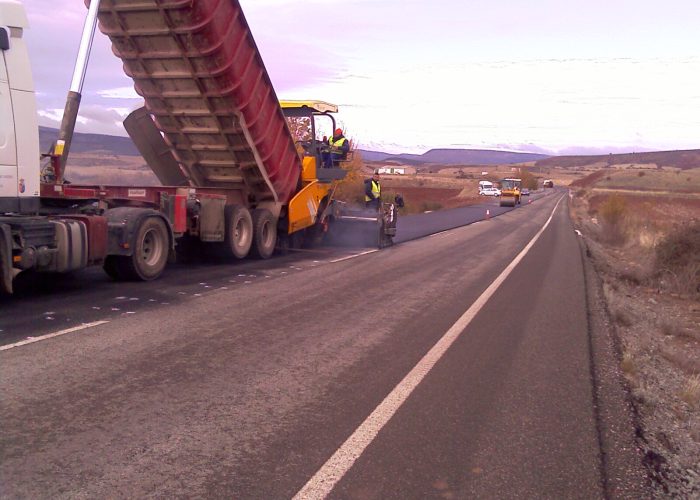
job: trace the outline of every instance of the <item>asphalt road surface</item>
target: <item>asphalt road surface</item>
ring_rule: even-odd
[[[0,495],[5,498],[189,497],[278,498],[605,498],[606,472],[594,402],[584,277],[577,239],[566,213],[566,198],[553,194],[488,220],[447,230],[374,252],[334,249],[277,258],[271,261],[172,269],[157,283],[114,284],[91,272],[54,283],[39,282],[0,306],[0,322],[4,345],[0,354]]]
[[[0,298],[0,346],[98,321],[108,320],[166,306],[175,306],[216,289],[229,290],[244,288],[260,281],[295,273],[369,250],[368,248],[328,247],[319,249],[298,251],[283,257],[278,256],[268,261],[247,260],[224,263],[201,262],[168,267],[163,278],[151,283],[114,283],[99,267],[67,275],[22,274],[16,282],[14,296]],[[398,222],[396,243],[401,243],[476,222],[491,217],[514,210],[508,207],[500,207],[498,199],[485,197],[482,204],[436,212],[401,217]],[[548,190],[524,198],[523,206],[553,192]]]

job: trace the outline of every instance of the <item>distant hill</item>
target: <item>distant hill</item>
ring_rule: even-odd
[[[700,168],[700,150],[679,150],[677,151],[669,151],[634,153],[602,155],[586,156],[566,156],[552,157],[537,161],[536,166],[543,167],[579,168],[602,163],[609,166],[634,164],[641,165],[655,165],[659,168],[666,167],[684,169]]]
[[[129,156],[140,156],[140,154],[129,137],[125,137],[85,133],[75,133],[71,145],[71,152],[78,153],[103,153],[108,155]],[[52,128],[40,126],[39,131],[40,144],[42,152],[47,152],[58,135],[58,130]]]
[[[549,157],[541,154],[521,153],[491,150],[453,149],[432,149],[421,155],[409,154],[391,154],[373,151],[360,150],[364,161],[394,161],[411,165],[433,164],[442,165],[492,165],[530,162],[544,159]],[[115,136],[75,132],[70,150],[75,153],[100,153],[108,155],[127,156],[141,156],[129,137]],[[58,135],[58,130],[47,127],[39,127],[41,150],[46,152]]]
[[[382,161],[391,156],[392,154],[381,152],[359,149],[363,160],[368,161]]]
[[[531,162],[549,158],[545,154],[523,153],[493,150],[459,149],[432,149],[421,155],[411,154],[390,154],[373,151],[361,151],[363,159],[367,161],[395,161],[411,165],[433,164],[444,165],[498,165]]]
[[[550,156],[539,154],[489,150],[463,149],[432,149],[421,155],[411,154],[391,154],[374,151],[360,150],[364,161],[394,161],[404,164],[416,166],[427,165],[501,165],[517,163],[536,162],[536,167],[546,167],[579,168],[595,164],[619,165],[636,164],[656,164],[657,168],[668,167],[683,169],[700,168],[700,150],[685,150],[585,156]],[[75,133],[71,150],[75,153],[89,153],[101,155],[139,157],[140,154],[129,137],[82,133]],[[41,150],[46,153],[58,134],[58,130],[46,127],[39,127]]]

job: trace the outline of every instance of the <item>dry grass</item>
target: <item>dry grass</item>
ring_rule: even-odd
[[[346,170],[347,174],[344,180],[340,182],[336,191],[335,195],[337,199],[350,203],[364,204],[364,184],[363,161],[359,151],[354,151],[351,161],[341,163],[341,167]]]
[[[644,191],[662,191],[682,193],[698,193],[700,184],[700,168],[685,171],[683,175],[676,175],[672,172],[657,170],[650,171],[644,170],[623,170],[611,172],[596,183],[596,187],[613,189],[617,188]]]
[[[609,243],[619,245],[624,243],[628,237],[624,226],[627,214],[627,205],[624,197],[617,195],[612,195],[601,206],[599,211],[603,225],[602,237]]]
[[[665,319],[661,322],[660,327],[661,333],[666,336],[677,337],[681,335],[683,330],[680,325],[676,322],[672,321],[668,319]]]
[[[659,404],[659,399],[654,391],[642,384],[638,384],[637,386],[633,388],[632,393],[633,397],[639,402],[643,404],[653,408]]]
[[[604,283],[603,288],[603,293],[607,303],[611,320],[618,326],[627,327],[631,326],[634,323],[632,315],[625,309],[622,301],[618,299],[615,290],[616,285],[614,284]]]
[[[625,310],[618,305],[614,305],[616,306],[611,307],[611,317],[616,324],[623,327],[628,327],[632,326],[634,322],[632,316]]]
[[[689,378],[683,389],[680,394],[680,398],[692,408],[692,409],[696,409],[700,407],[700,375],[694,375]]]
[[[676,491],[678,498],[694,498],[695,489],[687,487],[690,474],[698,474],[697,461],[700,432],[697,425],[700,405],[700,308],[693,291],[700,283],[697,264],[700,259],[699,200],[687,195],[649,196],[648,192],[628,191],[624,193],[602,192],[597,187],[599,182],[615,182],[627,176],[637,182],[647,182],[661,174],[657,171],[648,171],[641,177],[637,171],[615,173],[608,170],[588,178],[571,203],[571,215],[588,241],[588,249],[604,281],[603,290],[612,322],[618,326],[617,331],[623,352],[620,367],[629,383],[644,436],[667,436],[644,444],[651,452],[663,455],[669,475],[661,477],[655,498],[668,498],[668,491]],[[683,181],[683,177],[668,171],[673,176]],[[624,234],[624,243],[620,242],[619,234]]]
[[[680,294],[689,295],[700,294],[700,222],[697,218],[700,201],[691,201],[667,198],[652,202],[648,198],[614,194],[601,195],[582,190],[575,198],[573,213],[584,219],[583,214],[586,205],[588,214],[598,220],[596,235],[602,243],[624,248],[630,257],[634,255],[634,264],[620,271],[620,277],[635,285],[645,284]]]
[[[655,268],[658,276],[665,279],[670,288],[677,293],[690,294],[700,294],[700,220],[678,229],[662,240],[656,248],[656,255]]]
[[[684,347],[677,348],[667,347],[661,347],[660,352],[662,357],[687,374],[692,375],[700,373],[700,360],[692,349],[687,349]]]
[[[454,180],[426,179],[409,176],[402,177],[384,175],[381,180],[382,188],[382,199],[386,202],[392,202],[398,193],[403,197],[405,206],[399,210],[402,215],[440,210],[447,207],[470,204],[471,199],[458,199],[461,188],[454,189],[435,187],[445,185],[454,186]],[[353,160],[341,166],[349,173],[340,184],[336,192],[337,199],[353,204],[364,205],[364,181],[368,176],[359,152],[355,152]],[[476,181],[468,181],[474,185],[474,190],[476,193]],[[457,186],[463,186],[465,181],[458,181]]]
[[[624,374],[630,377],[634,376],[637,372],[637,367],[633,357],[631,353],[627,351],[624,351],[622,359],[620,363],[620,367]]]

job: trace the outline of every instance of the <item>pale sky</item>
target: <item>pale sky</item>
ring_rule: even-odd
[[[687,0],[530,0],[526,1],[484,0],[240,0],[280,99],[319,99],[340,105],[339,121],[361,148],[393,152],[420,152],[436,147],[485,148],[554,153],[585,153],[700,148],[700,2]],[[57,127],[70,81],[86,8],[81,0],[25,0],[31,26],[26,35],[31,52],[42,125]],[[85,88],[79,130],[125,136],[120,121],[128,112],[142,105],[103,34],[97,33]]]

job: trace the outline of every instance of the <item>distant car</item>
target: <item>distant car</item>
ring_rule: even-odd
[[[490,188],[485,188],[481,190],[479,194],[483,196],[499,196],[501,195],[501,191],[497,188],[492,187]]]
[[[530,194],[530,190],[527,188],[523,188],[521,192],[522,195],[525,196],[529,196]]]

